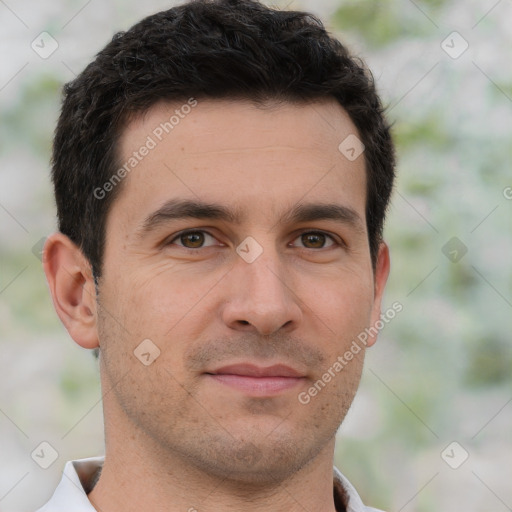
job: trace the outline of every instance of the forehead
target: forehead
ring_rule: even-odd
[[[343,138],[352,134],[357,135],[357,130],[347,113],[335,99],[325,99],[312,102],[279,102],[272,100],[260,105],[247,100],[195,99],[191,98],[180,102],[158,102],[141,115],[135,117],[125,128],[121,136],[121,155],[127,157],[134,148],[148,136],[159,146],[178,148],[180,141],[187,144],[183,149],[187,155],[224,151],[256,148],[269,150],[272,145],[277,148],[280,143],[296,150],[316,150],[336,149]]]
[[[115,216],[115,210],[123,209],[123,217],[128,221],[134,221],[169,199],[178,198],[201,199],[230,205],[239,211],[250,210],[253,205],[269,214],[282,215],[282,209],[304,199],[322,199],[330,203],[340,202],[359,211],[364,219],[365,188],[366,184],[364,156],[351,161],[339,150],[340,144],[349,137],[358,137],[357,130],[345,110],[334,99],[308,103],[276,103],[260,108],[247,101],[207,100],[196,100],[179,103],[158,103],[141,116],[131,121],[122,133],[119,150],[120,165],[128,169],[123,180],[123,189],[111,213]]]

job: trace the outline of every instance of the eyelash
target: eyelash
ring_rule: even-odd
[[[339,241],[332,235],[328,233],[321,230],[306,230],[297,234],[294,240],[300,237],[305,234],[320,234],[325,236],[330,239],[333,243],[333,245],[328,247],[322,247],[317,249],[304,247],[298,247],[305,250],[309,250],[318,251],[323,249],[327,249],[334,246],[347,247],[343,241]],[[178,233],[164,245],[173,245],[173,242],[183,236],[192,233],[205,233],[213,238],[217,238],[207,230],[199,229],[188,229],[190,230],[185,230]],[[192,248],[186,247],[182,245],[177,245],[181,248],[192,253],[196,252],[200,249],[204,249],[205,247]]]

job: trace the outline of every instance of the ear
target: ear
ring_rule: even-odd
[[[58,232],[48,237],[45,243],[43,251],[43,266],[55,309],[60,319],[75,342],[83,348],[92,349],[99,347],[97,328],[96,292],[91,268],[89,263],[79,248],[64,234]]]
[[[388,245],[384,242],[380,242],[374,274],[374,300],[371,317],[371,327],[375,326],[380,319],[381,311],[381,304],[384,291],[390,269],[390,259]],[[377,333],[374,334],[375,329],[369,329],[370,333],[366,345],[368,347],[372,346],[377,340]]]

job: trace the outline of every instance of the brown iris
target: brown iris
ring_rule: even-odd
[[[314,233],[304,233],[301,237],[302,243],[306,246],[310,248],[320,248],[324,247],[326,235],[319,233],[312,232]]]
[[[180,239],[184,246],[190,248],[197,248],[202,246],[204,242],[205,237],[203,232],[198,231],[191,232],[185,233],[180,236]]]

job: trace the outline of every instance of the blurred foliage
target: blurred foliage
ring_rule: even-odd
[[[342,3],[333,16],[332,21],[336,27],[344,31],[356,31],[359,37],[362,37],[369,48],[379,48],[379,49],[400,39],[420,39],[428,34],[432,27],[425,23],[423,18],[415,13],[413,4],[404,7],[404,3],[393,0],[386,0],[377,2],[372,0],[353,0]],[[442,0],[430,0],[421,3],[423,12],[437,13],[446,2]]]
[[[30,81],[25,82],[15,100],[11,105],[3,106],[0,118],[0,137],[5,148],[10,147],[18,147],[22,144],[24,149],[29,149],[42,159],[48,159],[56,118],[60,102],[60,91],[62,84],[51,74],[35,75]]]
[[[21,252],[19,253],[0,253],[0,290],[5,289],[5,300],[2,304],[9,308],[8,318],[4,318],[2,324],[2,333],[11,333],[22,328],[26,332],[53,331],[59,323],[52,306],[47,285],[42,269],[41,262],[30,252]],[[15,281],[11,283],[11,280],[16,277]]]

